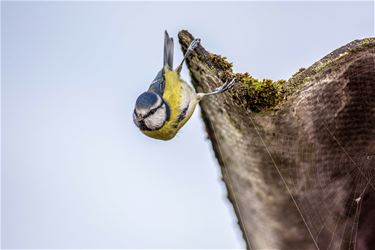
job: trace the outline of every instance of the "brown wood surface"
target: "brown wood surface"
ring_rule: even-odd
[[[288,96],[275,107],[256,113],[238,105],[232,97],[241,86],[235,86],[230,92],[205,98],[201,103],[202,114],[206,129],[222,171],[224,181],[228,191],[228,196],[233,205],[248,249],[375,249],[375,146],[375,38],[354,41],[334,51],[307,69],[287,81]],[[212,63],[212,55],[200,45],[187,61],[193,84],[199,92],[206,92],[222,84],[222,70]],[[180,31],[179,36],[180,43],[184,52],[193,37],[186,31]]]

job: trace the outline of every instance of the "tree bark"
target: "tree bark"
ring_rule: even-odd
[[[227,79],[234,78],[239,82],[225,94],[206,97],[201,103],[202,116],[217,159],[220,165],[230,200],[234,207],[248,249],[375,249],[375,159],[375,38],[369,38],[354,41],[334,51],[307,69],[299,72],[286,81],[259,81],[246,74],[233,73],[231,66],[225,59],[207,51],[200,45],[188,59],[187,63],[193,84],[197,91],[206,92],[224,83]],[[180,31],[179,40],[184,52],[193,38],[188,31]]]

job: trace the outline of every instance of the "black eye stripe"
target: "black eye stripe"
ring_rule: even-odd
[[[164,103],[164,101],[163,101],[159,104],[161,105],[159,105],[155,108],[150,110],[143,118],[146,118],[154,114]]]
[[[159,105],[155,108],[151,110],[144,116],[143,116],[141,120],[137,120],[137,126],[143,131],[153,131],[159,129],[163,126],[165,122],[169,120],[170,116],[169,104],[162,99],[162,101],[160,105]],[[165,120],[161,126],[157,128],[149,128],[146,124],[145,119],[154,114],[159,108],[163,106],[164,105],[165,107],[166,116]],[[134,112],[137,118],[139,116],[135,110]]]

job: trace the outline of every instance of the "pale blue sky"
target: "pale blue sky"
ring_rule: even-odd
[[[243,248],[244,244],[232,208],[227,199],[219,168],[206,135],[198,110],[176,138],[168,142],[153,140],[142,135],[132,123],[132,112],[137,96],[146,89],[162,65],[163,33],[165,29],[177,39],[178,30],[187,29],[202,40],[203,45],[212,51],[226,55],[233,62],[236,71],[249,71],[258,78],[286,79],[301,67],[307,67],[331,51],[355,39],[374,36],[374,2],[246,2],[228,3],[222,2],[196,3],[67,2],[1,2],[2,133],[1,220],[2,248]],[[183,57],[176,41],[175,64]],[[183,77],[188,79],[188,72],[184,69]]]

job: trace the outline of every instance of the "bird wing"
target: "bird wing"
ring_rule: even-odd
[[[164,48],[164,62],[163,66],[167,65],[171,68],[169,69],[173,69],[173,53],[174,47],[173,38],[170,38],[168,33],[165,30]]]
[[[174,47],[173,38],[170,38],[166,30],[165,32],[164,49],[164,64],[163,69],[159,71],[155,78],[152,82],[149,88],[149,91],[153,91],[161,96],[163,95],[165,86],[164,71],[164,66],[167,66],[166,65],[171,69],[173,69],[173,51]]]
[[[165,80],[163,74],[163,69],[159,71],[155,78],[150,85],[149,90],[156,93],[162,97],[164,92],[165,84]]]

